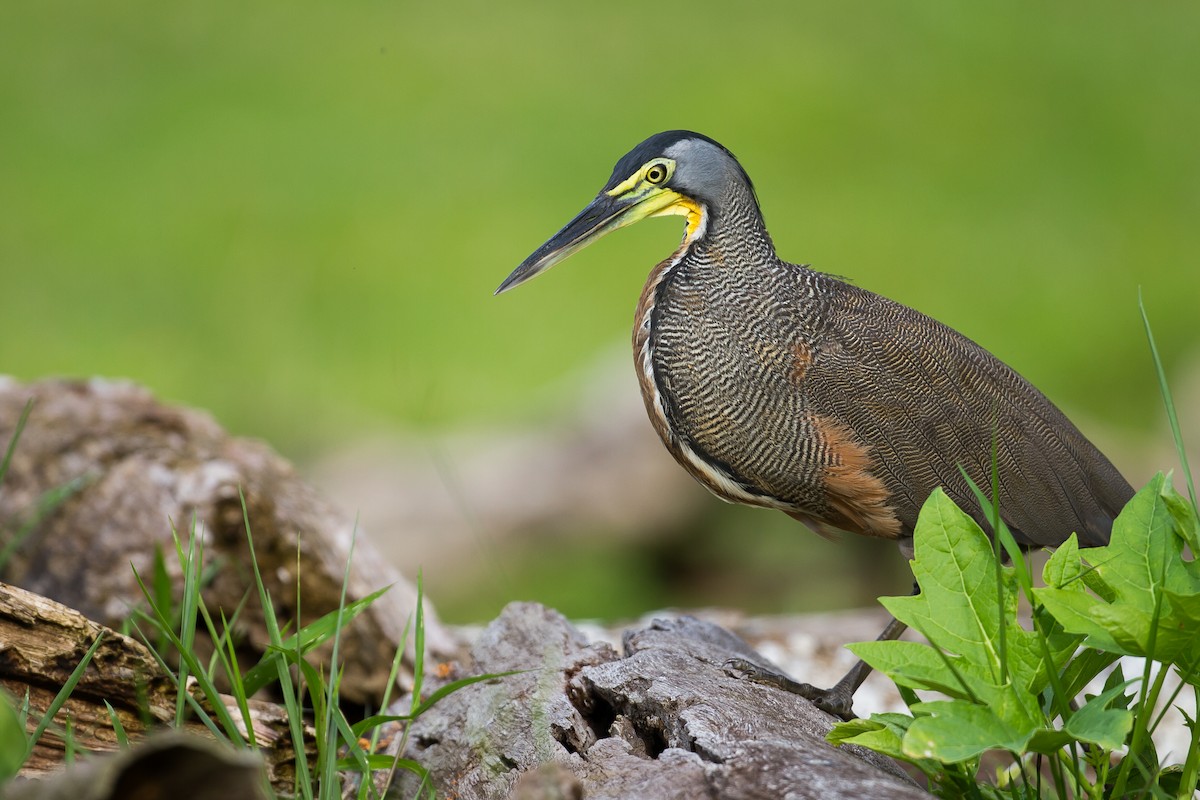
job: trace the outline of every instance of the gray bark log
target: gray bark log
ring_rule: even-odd
[[[407,755],[427,766],[441,795],[484,800],[585,797],[589,800],[700,798],[787,800],[876,797],[903,798],[927,797],[893,761],[856,747],[834,748],[822,739],[835,721],[798,696],[728,676],[721,666],[731,655],[758,657],[742,641],[715,625],[690,618],[655,623],[626,637],[623,657],[605,644],[591,644],[559,614],[535,604],[512,604],[482,634],[474,645],[468,672],[528,671],[463,690],[449,697],[418,720],[409,733]],[[391,796],[411,797],[417,781],[404,775]]]

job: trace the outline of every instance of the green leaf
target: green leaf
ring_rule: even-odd
[[[1186,500],[1177,493],[1160,473],[1132,499],[1115,521],[1109,546],[1057,554],[1045,572],[1048,587],[1034,591],[1036,596],[1069,632],[1085,635],[1090,647],[1124,655],[1149,656],[1164,662],[1187,666],[1200,660],[1200,638],[1193,635],[1200,621],[1200,562],[1183,560],[1183,548],[1196,533],[1190,528],[1194,514]],[[1077,581],[1068,580],[1077,569],[1084,570],[1082,558],[1095,565],[1093,570],[1081,572],[1085,584],[1100,596],[1086,592]]]
[[[1065,666],[1061,679],[1065,697],[1075,698],[1091,680],[1113,664],[1120,657],[1115,653],[1092,649],[1083,649]],[[1120,675],[1119,670],[1115,674]]]
[[[115,740],[120,748],[125,749],[129,747],[129,743],[128,736],[120,717],[108,700],[104,700],[104,704],[106,708],[109,721],[113,729]]]
[[[1125,708],[1108,708],[1114,699],[1123,693],[1124,689],[1134,681],[1123,681],[1090,700],[1069,718],[1064,730],[1077,740],[1094,744],[1106,750],[1115,750],[1124,745],[1133,723],[1133,713]]]
[[[973,520],[955,506],[939,488],[930,497],[920,512],[914,545],[915,555],[912,566],[920,588],[920,594],[905,597],[880,599],[886,608],[898,619],[924,634],[935,645],[988,669],[993,683],[1001,684],[1003,671],[996,643],[999,626],[994,567],[988,540]],[[1015,607],[1015,595],[1011,595],[1010,603]]]
[[[1003,601],[998,593],[996,565],[991,544],[979,526],[939,489],[934,491],[922,509],[915,532],[913,570],[920,587],[920,594],[897,598],[881,598],[881,602],[898,619],[923,634],[936,649],[933,654],[944,662],[944,670],[938,670],[927,656],[919,657],[906,650],[913,666],[905,668],[895,662],[883,668],[887,675],[911,683],[919,679],[939,683],[950,695],[989,704],[1006,715],[1006,723],[1031,733],[1041,716],[1036,697],[1049,682],[1049,673],[1037,635],[1016,623],[1017,591],[1012,568],[1002,569]],[[1059,670],[1076,647],[1074,637],[1057,637],[1050,643],[1051,663],[1049,669]],[[1006,646],[1002,659],[1000,641],[1002,624]],[[874,658],[878,653],[869,646],[861,651]],[[946,679],[946,672],[953,674],[953,685]]]
[[[1021,728],[1009,724],[989,707],[958,700],[921,703],[912,709],[918,715],[911,724],[903,741],[903,751],[908,758],[934,759],[943,763],[957,763],[977,756],[988,750],[1002,749],[1017,753],[1023,752],[1036,731],[1034,727]]]
[[[1043,569],[1043,579],[1048,586],[1063,588],[1071,587],[1078,591],[1083,588],[1078,582],[1086,570],[1079,557],[1079,549],[1076,534],[1072,533],[1051,555]]]
[[[913,758],[903,751],[902,742],[905,733],[913,721],[912,717],[902,714],[889,713],[887,714],[874,714],[868,719],[856,719],[836,724],[826,736],[827,741],[835,745],[850,743],[860,745],[894,758],[909,760]]]
[[[6,693],[0,691],[0,782],[8,779],[15,775],[23,764],[27,753],[28,745],[23,721],[14,708]]]
[[[1027,745],[1027,751],[1049,755],[1056,752],[1072,742],[1072,736],[1064,730],[1044,728],[1035,732]]]
[[[1175,491],[1171,485],[1168,474],[1167,487],[1170,490],[1163,493],[1163,500],[1176,524],[1177,531],[1194,553],[1200,553],[1200,518],[1195,510],[1189,502]]]
[[[383,754],[374,754],[365,756],[365,764],[369,771],[399,769],[403,769],[419,775],[427,774],[426,770],[416,761]],[[362,763],[354,759],[344,758],[336,762],[338,771],[362,771]]]
[[[987,676],[960,656],[942,655],[929,646],[922,643],[903,641],[873,641],[847,645],[848,649],[874,669],[888,675],[896,684],[912,688],[938,691],[958,699],[971,699],[972,688],[981,682],[987,682]]]
[[[162,610],[167,618],[174,620],[178,613],[173,604],[173,587],[174,583],[167,567],[161,542],[156,542],[154,549],[150,587],[155,605]]]

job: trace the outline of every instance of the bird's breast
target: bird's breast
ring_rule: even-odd
[[[781,262],[732,264],[718,256],[686,250],[656,267],[642,293],[635,322],[634,351],[643,397],[653,425],[675,458],[708,488],[725,500],[775,508],[816,521],[878,535],[894,535],[885,519],[882,532],[866,530],[878,522],[858,523],[836,509],[838,481],[854,483],[844,490],[879,504],[887,494],[870,474],[867,451],[846,428],[811,407],[805,389],[810,367],[822,355],[821,308],[799,268]]]

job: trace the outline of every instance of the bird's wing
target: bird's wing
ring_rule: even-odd
[[[1083,544],[1106,543],[1113,518],[1133,491],[1112,465],[1046,397],[1009,367],[963,335],[920,313],[875,294],[829,278],[822,336],[802,389],[815,412],[834,417],[870,447],[874,470],[891,492],[899,519],[910,531],[920,506],[935,487],[942,486],[956,503],[984,522],[976,500],[959,469],[960,464],[978,485],[990,487],[993,435],[996,440],[1001,515],[1024,545],[1057,545],[1075,530]]]

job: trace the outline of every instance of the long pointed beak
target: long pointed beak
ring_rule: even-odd
[[[671,190],[659,190],[646,194],[614,197],[601,193],[573,219],[518,266],[499,286],[495,294],[503,293],[537,276],[610,232],[634,223],[673,204],[680,197]]]

